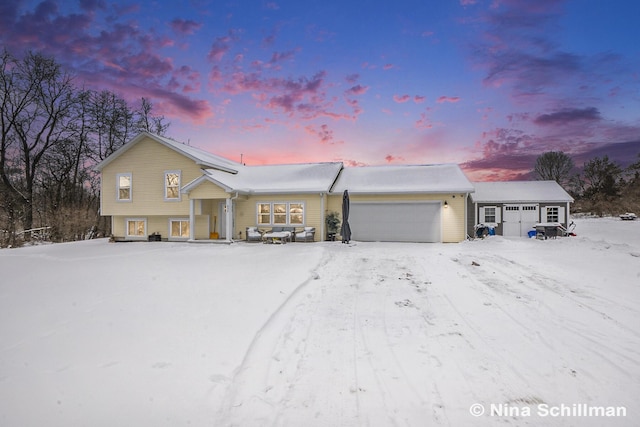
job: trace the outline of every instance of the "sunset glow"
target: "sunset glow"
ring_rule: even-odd
[[[145,96],[171,124],[166,136],[248,164],[341,161],[348,165],[459,163],[471,180],[528,179],[536,157],[546,151],[566,151],[580,164],[596,155],[604,154],[624,165],[636,160],[640,148],[640,55],[637,45],[640,33],[635,21],[640,14],[640,3],[631,1],[486,0],[373,2],[363,3],[328,1],[321,2],[269,1],[214,2],[210,1],[177,2],[86,0],[6,1],[0,5],[0,40],[15,56],[32,49],[50,55],[75,75],[77,84],[87,88],[112,90],[133,104]]]

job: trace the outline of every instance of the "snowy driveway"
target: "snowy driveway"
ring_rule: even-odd
[[[218,419],[222,425],[278,425],[351,426],[494,425],[498,420],[508,424],[576,425],[575,417],[535,418],[537,407],[582,404],[624,406],[629,412],[625,418],[607,419],[607,425],[635,425],[640,364],[640,337],[635,326],[639,318],[637,280],[640,274],[637,252],[626,246],[619,248],[634,267],[616,276],[614,286],[605,291],[595,276],[583,278],[577,269],[585,260],[566,257],[569,266],[557,262],[559,246],[578,242],[497,241],[495,246],[484,241],[457,245],[358,244],[331,248],[312,276],[270,320],[255,339],[229,389]],[[488,414],[493,403],[498,410],[511,407],[520,411],[515,418]],[[600,253],[597,249],[590,254],[598,264],[623,254]],[[471,406],[478,402],[487,412],[477,419],[470,414]],[[602,418],[579,418],[579,425],[602,425]],[[509,249],[508,254],[500,254],[501,245]]]

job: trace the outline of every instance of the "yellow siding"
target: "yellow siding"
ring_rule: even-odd
[[[182,194],[181,201],[164,201],[164,172],[172,170],[181,170],[181,186],[203,175],[200,168],[194,161],[167,147],[151,139],[147,138],[137,143],[102,169],[101,195],[102,203],[101,209],[102,215],[118,215],[137,216],[160,215],[189,215],[189,198]],[[128,202],[116,200],[116,176],[121,173],[132,173],[132,201]]]
[[[441,201],[444,205],[444,201],[447,201],[448,207],[442,209],[442,236],[443,242],[460,242],[466,238],[464,217],[465,207],[465,194],[448,194],[444,195],[438,194],[397,194],[395,195],[350,195],[350,200],[356,202],[382,202],[405,201]],[[342,206],[342,194],[338,195],[332,195],[328,197],[327,206],[327,212],[335,211],[341,214]]]
[[[321,196],[318,194],[300,194],[298,195],[264,196],[251,196],[244,198],[239,198],[235,200],[235,233],[234,238],[239,238],[239,231],[244,239],[246,227],[257,226],[257,204],[261,202],[305,202],[305,222],[304,226],[316,227],[315,241],[322,240],[320,235],[321,231]],[[260,227],[269,230],[270,226]],[[301,229],[302,226],[296,226]]]
[[[113,216],[113,234],[116,239],[121,240],[126,238],[126,223],[129,218],[142,219],[147,221],[147,235],[154,233],[161,234],[163,240],[169,239],[170,233],[170,219],[189,219],[189,214],[185,215],[159,216]],[[210,219],[209,215],[196,215],[196,239],[208,239],[210,231]],[[147,236],[144,236],[142,239],[146,240]]]
[[[205,181],[199,185],[188,194],[188,197],[192,199],[224,199],[229,197],[229,194],[225,190],[209,181]]]

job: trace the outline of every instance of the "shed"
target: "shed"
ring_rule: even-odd
[[[574,200],[556,181],[510,181],[506,182],[477,182],[473,183],[475,190],[468,199],[468,209],[467,234],[473,235],[475,225],[484,224],[495,229],[495,234],[505,236],[527,236],[529,231],[533,229],[535,224],[540,222],[559,223],[567,228],[570,214],[570,205]]]

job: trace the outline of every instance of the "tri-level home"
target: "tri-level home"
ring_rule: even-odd
[[[316,228],[315,240],[323,240],[326,235],[325,217],[334,211],[340,214],[344,190],[350,194],[350,224],[354,241],[460,242],[466,238],[467,198],[475,189],[456,164],[397,166],[345,167],[339,162],[248,166],[178,142],[168,138],[145,132],[137,136],[95,167],[101,174],[101,214],[112,218],[112,234],[116,240],[146,240],[152,234],[164,240],[207,241],[231,241],[243,239],[247,227],[270,228],[284,226],[295,228],[312,227]]]

